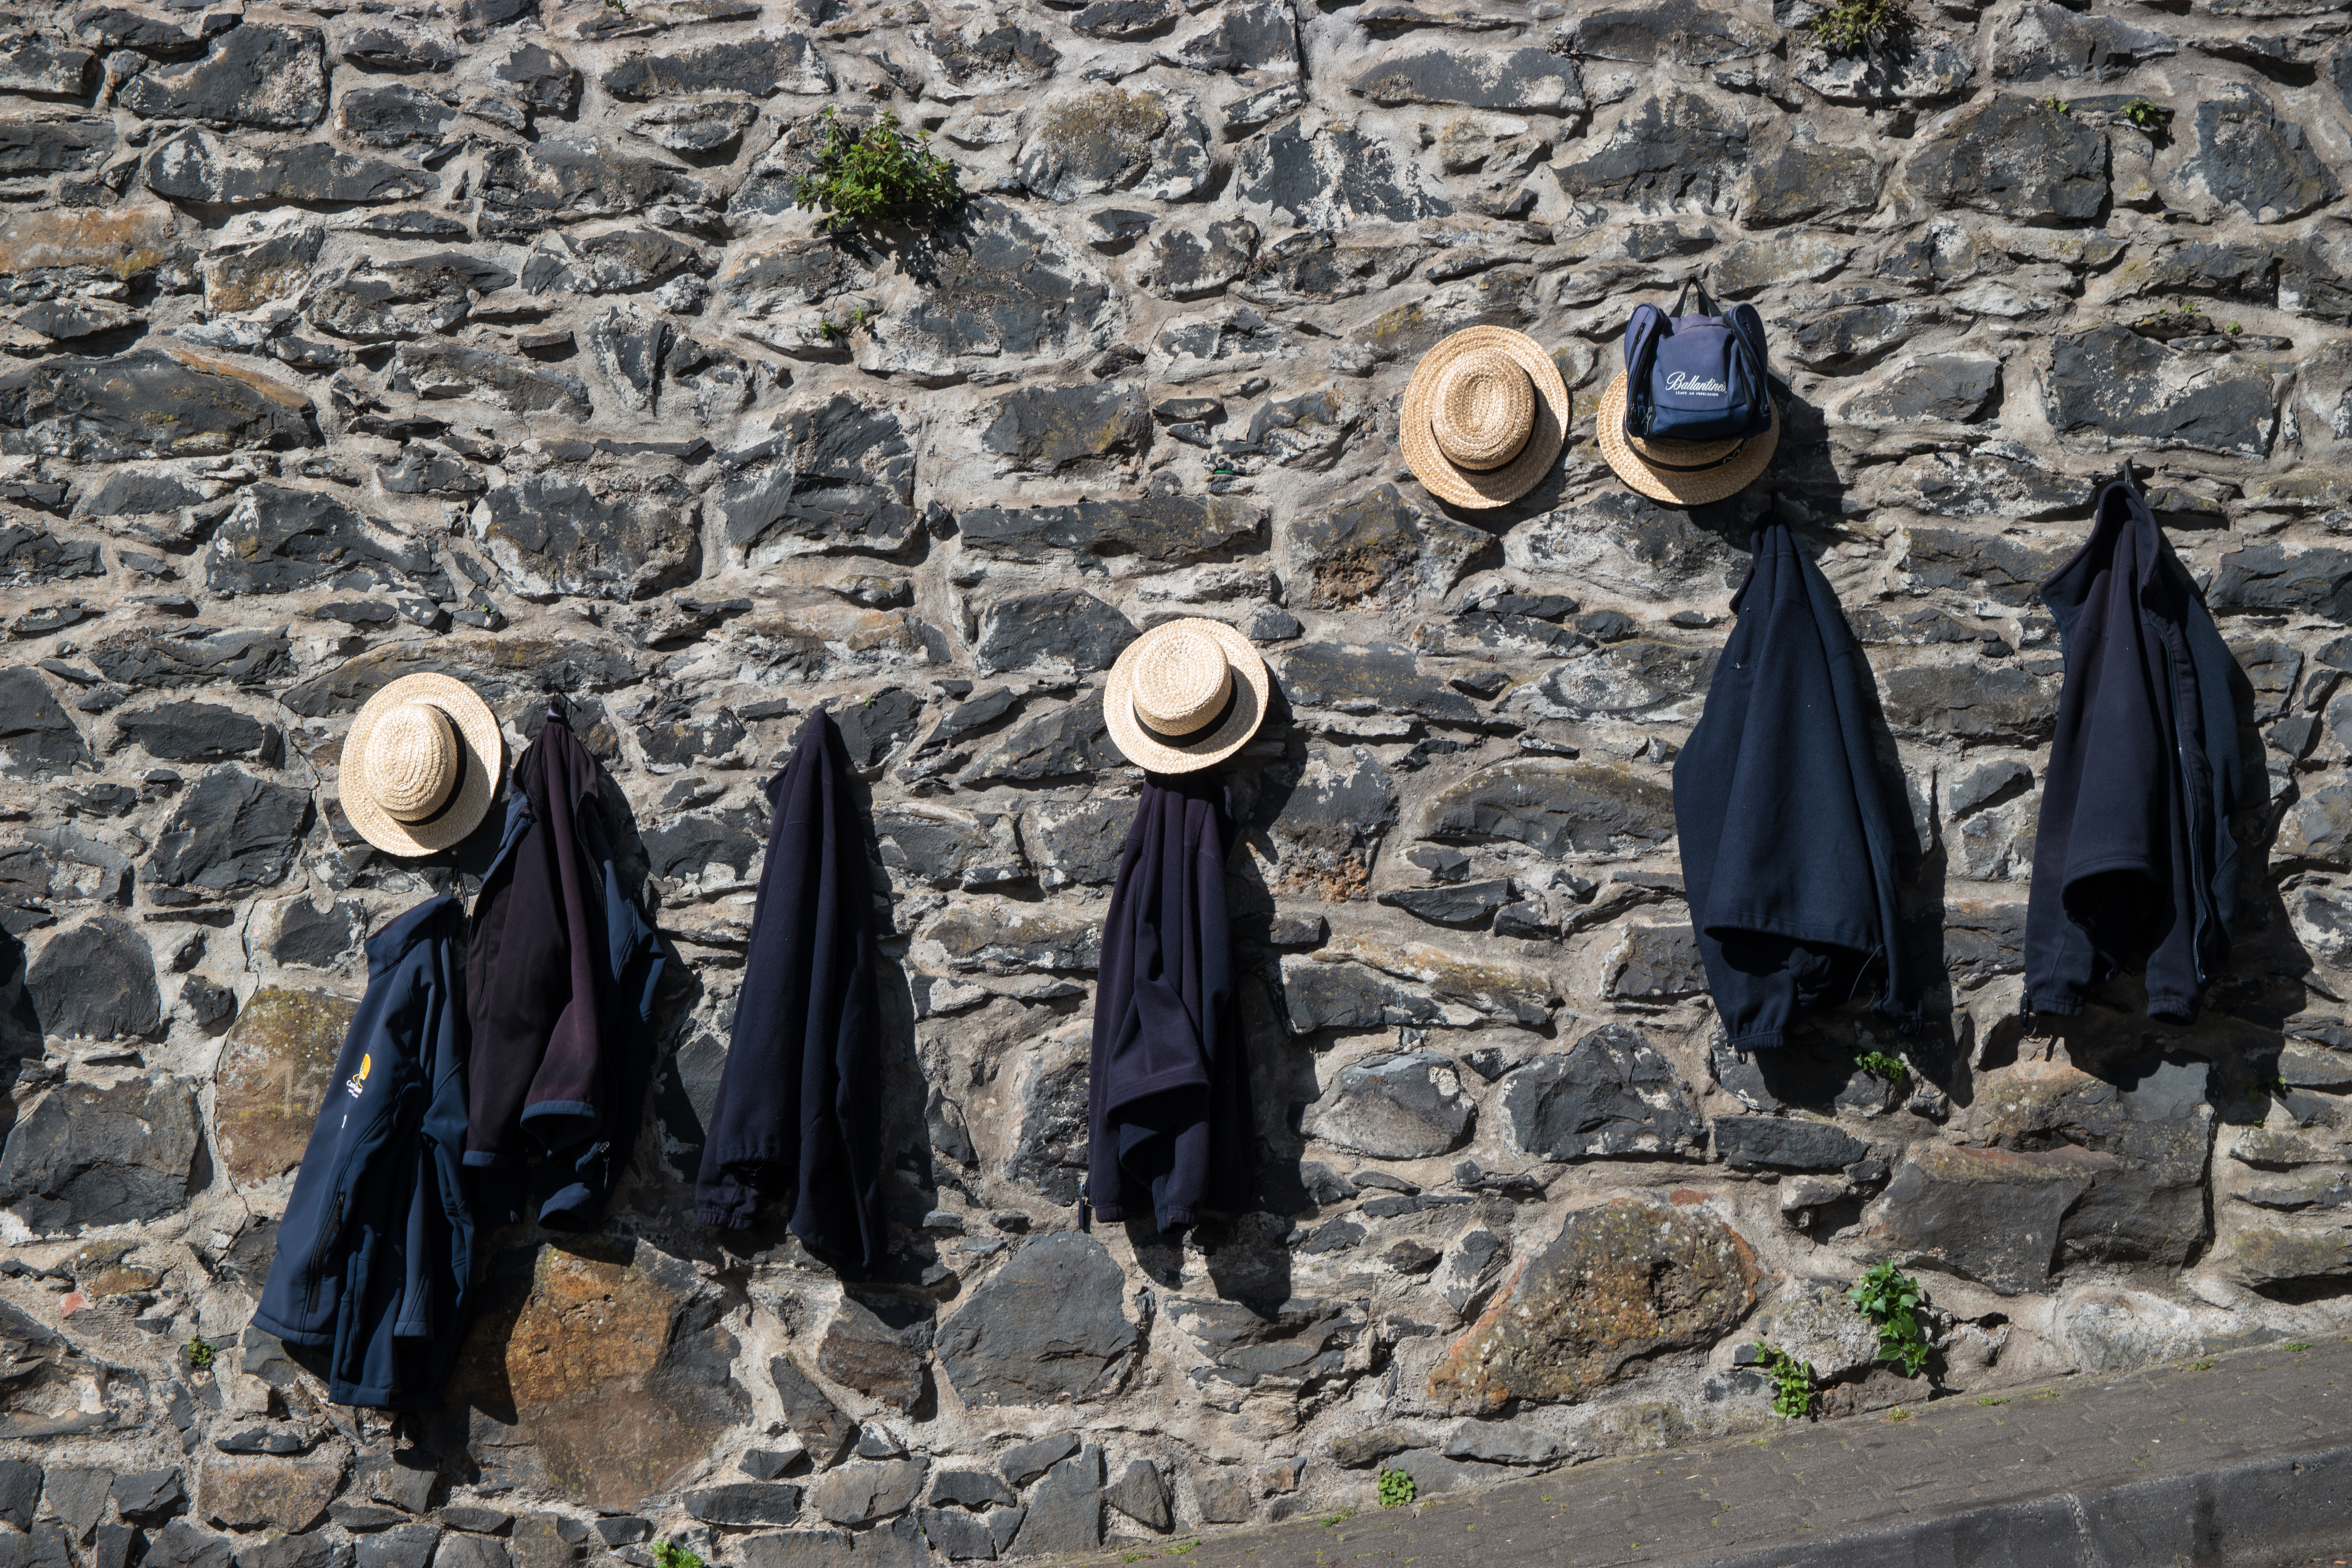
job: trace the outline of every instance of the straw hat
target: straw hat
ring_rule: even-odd
[[[1244,634],[1216,620],[1189,618],[1162,623],[1141,635],[1118,656],[1107,680],[1104,711],[1110,737],[1129,760],[1152,773],[1177,773],[1207,769],[1227,759],[1247,743],[1261,725],[1268,707],[1270,678],[1264,659]]]
[[[1697,442],[1630,437],[1624,431],[1626,378],[1622,370],[1602,394],[1596,416],[1597,435],[1603,457],[1619,476],[1636,491],[1667,505],[1692,506],[1724,500],[1743,490],[1761,474],[1775,455],[1781,427],[1777,399],[1773,402],[1770,425],[1763,435],[1739,439]]]
[[[1504,506],[1530,490],[1558,459],[1571,413],[1569,392],[1556,364],[1531,338],[1506,328],[1481,326],[1456,332],[1430,350],[1418,363],[1403,397],[1400,437],[1411,470],[1434,496],[1459,508],[1478,509]]]
[[[503,744],[498,721],[485,701],[465,684],[447,676],[422,672],[397,679],[369,700],[353,721],[341,754],[340,788],[342,808],[354,827],[372,844],[393,854],[415,857],[444,849],[462,840],[483,820],[502,775]]]

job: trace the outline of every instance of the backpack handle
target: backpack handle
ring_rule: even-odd
[[[1684,305],[1695,289],[1697,294],[1701,315],[1722,315],[1722,310],[1703,283],[1703,268],[1686,279],[1678,294],[1671,314],[1678,317],[1685,314]]]

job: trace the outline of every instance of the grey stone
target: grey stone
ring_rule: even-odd
[[[411,585],[446,588],[426,546],[359,513],[327,492],[258,483],[244,490],[205,552],[206,586],[217,595],[278,594],[328,584],[346,591]]]
[[[186,1518],[173,1519],[149,1540],[142,1563],[156,1568],[230,1568],[234,1561],[234,1546],[231,1538],[205,1530]]]
[[[946,1469],[933,1473],[928,1500],[933,1506],[951,1505],[967,1509],[983,1509],[1017,1502],[1017,1495],[995,1476],[984,1471],[967,1469]]]
[[[1668,789],[1620,764],[1568,763],[1528,757],[1491,765],[1443,790],[1431,802],[1424,837],[1455,844],[1502,841],[1522,844],[1552,859],[1573,854],[1607,855],[1628,847],[1661,845],[1673,837],[1673,812]]]
[[[1105,886],[1115,879],[1126,834],[1133,816],[1133,802],[1116,798],[1092,798],[1076,803],[1042,801],[1025,810],[1021,822],[1021,839],[1027,845],[1041,887]]]
[[[719,458],[730,472],[712,491],[712,503],[723,523],[728,542],[757,565],[808,550],[852,548],[894,552],[915,538],[919,525],[912,503],[917,465],[906,431],[890,409],[837,394],[819,408],[794,410],[783,417],[775,435],[753,447]]]
[[[1065,706],[1024,720],[999,737],[957,780],[961,784],[990,781],[1033,782],[1092,775],[1125,763],[1108,739],[1100,693],[1089,692]]]
[[[1100,1449],[1089,1444],[1075,1457],[1062,1460],[1047,1471],[1030,1494],[1026,1516],[1012,1545],[1015,1553],[1024,1555],[1089,1551],[1102,1543],[1102,1460]]]
[[[1187,100],[1128,88],[1106,88],[1046,106],[1032,119],[1032,133],[1018,156],[1021,181],[1031,193],[1061,205],[1117,189],[1160,200],[1184,200],[1205,186],[1211,172],[1207,130]]]
[[[328,85],[321,34],[315,28],[254,22],[218,35],[204,58],[182,67],[147,70],[131,78],[117,92],[117,102],[135,114],[151,119],[181,119],[274,130],[298,130],[316,123],[327,110]]]
[[[152,951],[145,936],[121,921],[101,916],[52,936],[31,964],[24,983],[47,1036],[103,1040],[152,1034],[162,1024],[163,1013]]]
[[[86,49],[68,47],[37,36],[19,34],[0,49],[0,90],[47,97],[85,98],[97,57]]]
[[[2262,543],[2230,551],[2221,555],[2208,597],[2214,609],[2315,614],[2339,619],[2352,615],[2352,550],[2299,549],[2279,543]]]
[[[1103,1493],[1104,1500],[1121,1513],[1156,1531],[1166,1533],[1173,1525],[1171,1489],[1157,1466],[1148,1459],[1139,1458],[1130,1461],[1119,1477]]]
[[[2038,1289],[2051,1278],[2063,1215],[2091,1187],[2091,1160],[2067,1148],[2033,1153],[1929,1142],[1912,1145],[1885,1189],[1865,1214],[1865,1235],[1877,1248],[1899,1259],[1927,1258],[2004,1294]]]
[[[973,1289],[962,1306],[940,1326],[938,1342],[940,1363],[960,1398],[971,1405],[1030,1405],[1094,1397],[1114,1386],[1139,1336],[1121,1309],[1124,1279],[1101,1245],[1085,1235],[1066,1233],[1037,1238],[1017,1247],[1009,1260]]]
[[[434,1557],[444,1533],[440,1526],[428,1522],[414,1522],[371,1533],[359,1540],[356,1550],[356,1568],[425,1568]]]
[[[487,552],[525,593],[630,601],[688,582],[700,573],[701,560],[688,492],[673,481],[646,484],[640,494],[607,490],[585,481],[551,473],[528,476],[488,490],[474,512],[474,533]]]
[[[750,1568],[835,1568],[849,1558],[861,1539],[845,1531],[827,1529],[758,1533],[738,1537],[730,1543]]]
[[[1045,363],[1069,361],[1097,346],[1118,313],[1104,277],[1055,235],[1019,210],[988,198],[968,200],[935,232],[935,249],[929,285],[902,308],[891,310],[867,326],[869,349],[860,353],[859,363],[870,370],[901,369],[925,384],[945,384],[995,367],[1008,355]]]
[[[117,1509],[124,1519],[142,1523],[160,1523],[187,1500],[181,1470],[176,1466],[163,1468],[115,1474],[110,1490]]]
[[[757,106],[741,100],[723,100],[702,102],[665,103],[632,117],[632,129],[670,151],[693,154],[730,153],[747,130],[759,119]]]
[[[105,574],[106,568],[95,542],[63,540],[52,533],[18,523],[0,524],[0,571],[17,583],[31,584]]]
[[[2207,1227],[2205,1188],[2213,1108],[2208,1103],[2206,1063],[2163,1059],[2110,1080],[2052,1065],[2016,1075],[1970,1110],[1971,1117],[2001,1150],[2057,1150],[2074,1155],[2086,1188],[2065,1212],[2058,1226],[2059,1262],[2186,1264],[2205,1243]]]
[[[581,77],[568,58],[536,41],[524,41],[510,47],[492,68],[491,75],[535,110],[561,116],[570,114],[577,102]]]
[[[2276,423],[2270,375],[2264,371],[2217,377],[2198,374],[2192,385],[2166,384],[2189,379],[2172,349],[2110,322],[2054,340],[2047,386],[2052,423],[2062,434],[2086,429],[2117,439],[2171,444],[2248,458],[2261,458],[2269,451]]]
[[[842,704],[835,714],[844,748],[853,765],[862,771],[881,765],[897,746],[911,736],[917,728],[921,708],[920,700],[901,689],[892,689],[870,695],[860,701]]]
[[[703,44],[671,54],[634,54],[604,73],[600,81],[606,91],[625,100],[643,100],[669,95],[711,91],[738,92],[764,97],[778,90],[801,96],[831,93],[835,83],[829,68],[805,33],[789,31],[726,42]]]
[[[1324,1028],[1357,1029],[1447,1023],[1449,1012],[1443,1005],[1362,964],[1287,954],[1282,963],[1285,1012],[1294,1033],[1305,1034]]]
[[[547,223],[633,214],[662,202],[706,205],[713,194],[709,186],[684,168],[652,159],[632,157],[604,142],[551,137],[528,146],[497,145],[485,152],[479,186],[488,220],[502,232],[529,232]]]
[[[1973,742],[2033,743],[2049,735],[2056,719],[2057,682],[2014,666],[1980,664],[1908,667],[1893,671],[1883,685],[1882,702],[1889,723],[1898,734],[1937,733]]]
[[[2280,119],[2270,98],[2252,88],[2234,84],[2217,98],[2200,102],[2196,110],[2197,151],[2182,168],[2217,203],[2235,205],[2260,223],[2285,221],[2336,200],[2343,187],[2295,122]]]
[[[169,199],[222,205],[251,205],[287,203],[387,203],[412,199],[439,188],[437,174],[383,159],[345,153],[323,142],[266,153],[247,152],[193,127],[157,143],[142,162],[142,178],[150,190]]]
[[[1552,165],[1561,188],[1570,197],[1625,202],[1646,211],[1727,211],[1737,199],[1737,176],[1747,162],[1748,125],[1725,101],[1678,89],[1646,98],[1583,155]]]
[[[1963,47],[1951,35],[1933,28],[1913,28],[1899,38],[1858,51],[1833,51],[1816,46],[1792,54],[1792,79],[1832,103],[1868,105],[1933,103],[1960,96],[1973,74],[1972,47]]]
[[[0,375],[0,427],[21,433],[25,447],[76,461],[116,461],[149,455],[193,457],[246,447],[284,449],[320,444],[306,395],[270,378],[184,351],[141,348],[110,358],[58,356]]]
[[[1994,75],[2005,80],[2036,81],[2050,78],[2100,81],[2112,80],[2152,61],[2179,52],[2175,39],[2114,16],[2076,14],[2056,5],[2036,3],[1994,20],[1990,57]]]
[[[804,1372],[788,1356],[772,1356],[768,1371],[782,1404],[784,1421],[821,1468],[841,1458],[856,1437],[858,1425]]]
[[[1339,643],[1314,643],[1296,648],[1285,656],[1278,674],[1285,692],[1295,704],[1334,708],[1355,712],[1386,711],[1412,714],[1436,722],[1466,725],[1476,723],[1479,714],[1467,698],[1445,686],[1435,674],[1423,671],[1411,649],[1395,644],[1349,645]]]
[[[1303,1128],[1313,1137],[1376,1158],[1419,1159],[1447,1152],[1462,1142],[1473,1116],[1473,1105],[1463,1093],[1458,1069],[1450,1058],[1433,1053],[1420,1052],[1372,1058],[1341,1068],[1326,1092],[1307,1112]]]
[[[394,388],[424,395],[464,395],[494,408],[520,413],[554,411],[584,417],[593,411],[589,389],[578,378],[519,357],[440,342],[403,342],[394,352],[392,378]]]
[[[474,1533],[450,1533],[443,1537],[433,1559],[435,1568],[510,1568],[511,1561],[506,1542],[490,1536]]]
[[[1235,188],[1241,199],[1281,216],[1288,226],[1312,229],[1339,229],[1362,220],[1407,221],[1451,214],[1451,203],[1422,188],[1412,166],[1390,144],[1343,124],[1310,128],[1295,120],[1244,142],[1235,163]]]
[[[1291,6],[1283,0],[1240,0],[1218,8],[1213,26],[1184,42],[1177,53],[1178,62],[1192,68],[1208,71],[1263,70],[1279,72],[1297,70],[1298,35]]]
[[[350,1543],[327,1541],[316,1534],[274,1536],[254,1544],[240,1544],[236,1550],[236,1568],[354,1568],[355,1550]]]
[[[0,670],[0,756],[5,756],[0,770],[14,778],[37,778],[68,773],[77,764],[91,764],[93,756],[74,721],[57,699],[50,686],[31,668],[16,667]]]
[[[1572,1454],[1571,1446],[1561,1438],[1518,1422],[1475,1421],[1461,1424],[1446,1439],[1442,1449],[1446,1458],[1491,1464],[1517,1466],[1538,1466],[1556,1463]]]
[[[1586,1034],[1566,1053],[1543,1056],[1503,1077],[1501,1105],[1509,1121],[1514,1145],[1526,1152],[1556,1162],[1631,1154],[1675,1156],[1694,1152],[1704,1141],[1704,1126],[1689,1101],[1673,1065],[1636,1030],[1611,1024]]]
[[[1750,1116],[1713,1119],[1716,1154],[1734,1170],[1748,1171],[1764,1169],[1818,1172],[1842,1170],[1862,1160],[1868,1153],[1867,1145],[1831,1123],[1780,1118]]]
[[[1066,1432],[1020,1444],[1006,1451],[998,1463],[1000,1471],[1013,1486],[1024,1487],[1055,1465],[1077,1452],[1082,1442],[1076,1432]]]
[[[1511,887],[1507,879],[1416,889],[1394,889],[1379,894],[1378,902],[1404,910],[1417,918],[1440,925],[1465,927],[1479,925],[1511,899]]]
[[[25,176],[83,169],[105,161],[117,142],[112,126],[105,121],[13,121],[0,126],[0,174]]]
[[[64,1522],[71,1537],[78,1542],[89,1542],[96,1527],[104,1517],[116,1471],[102,1468],[52,1465],[47,1468],[44,1492],[50,1514]]]
[[[1138,632],[1127,617],[1097,597],[1079,590],[1055,589],[992,600],[980,609],[972,655],[982,674],[1060,666],[1084,672],[1106,669]]]
[[[1687,925],[1661,925],[1639,923],[1628,927],[1603,960],[1603,984],[1607,995],[1621,1001],[1658,1003],[1706,991],[1707,982],[1692,928]]]
[[[687,1512],[704,1522],[730,1526],[790,1525],[797,1519],[803,1500],[803,1488],[787,1482],[732,1482],[684,1494],[681,1500]]]
[[[1989,357],[1946,353],[1906,360],[1841,406],[1840,414],[1845,419],[1863,425],[1902,426],[1920,420],[1973,421],[1985,413],[2000,386],[2000,362]]]
[[[104,1087],[71,1082],[51,1090],[17,1123],[0,1153],[0,1203],[37,1233],[50,1233],[86,1225],[115,1225],[159,1218],[184,1208],[202,1136],[194,1094],[183,1080],[131,1079]]]
[[[309,791],[257,779],[233,766],[210,769],[186,794],[163,827],[142,879],[164,886],[221,893],[272,885],[284,879],[313,816]]]
[[[916,1501],[928,1471],[928,1461],[918,1459],[872,1461],[860,1459],[840,1464],[813,1483],[808,1493],[809,1505],[827,1520],[837,1524],[861,1524],[903,1512]]]
[[[457,120],[458,109],[430,91],[401,83],[348,90],[337,104],[338,123],[347,136],[364,144],[383,148],[399,148],[416,142],[439,142]]]
[[[1216,294],[1248,272],[1257,255],[1261,236],[1257,226],[1243,218],[1211,223],[1201,228],[1176,226],[1165,230],[1152,238],[1150,265],[1143,283],[1151,292],[1173,300],[1192,300]]]
[[[1748,227],[1773,227],[1811,218],[1830,219],[1873,211],[1878,199],[1879,168],[1875,159],[1866,148],[1794,141],[1769,158],[1753,160],[1740,200],[1741,221]]]
[[[1022,388],[1000,399],[998,416],[982,435],[983,449],[1007,457],[1015,468],[1042,472],[1087,468],[1139,455],[1149,444],[1151,426],[1139,384],[1123,388],[1097,383],[1090,385]]]
[[[1927,132],[1906,166],[1905,176],[1916,198],[1932,209],[1965,208],[2023,222],[2081,222],[2097,216],[2107,197],[2107,145],[2105,136],[2041,102],[2010,94],[1998,95],[1950,115]]]
[[[1391,57],[1356,77],[1350,89],[1381,104],[1457,104],[1475,109],[1513,111],[1564,112],[1584,107],[1580,80],[1573,59],[1543,48],[1524,47],[1504,52],[1472,49],[1438,49]]]

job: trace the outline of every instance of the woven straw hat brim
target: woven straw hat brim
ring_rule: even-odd
[[[413,857],[436,853],[463,840],[482,822],[503,779],[504,744],[498,720],[485,700],[460,680],[441,674],[421,673],[399,678],[371,698],[355,718],[343,743],[338,786],[343,811],[354,828],[373,846],[394,855]],[[370,740],[381,721],[397,707],[415,700],[431,704],[446,715],[466,754],[464,773],[454,798],[430,821],[411,824],[394,817],[379,804],[370,785],[366,763]]]
[[[1558,366],[1533,339],[1509,329],[1487,326],[1465,329],[1434,345],[1418,363],[1404,395],[1401,414],[1401,440],[1407,464],[1423,485],[1441,500],[1465,510],[1505,506],[1532,489],[1559,459],[1570,419],[1571,399]],[[1535,394],[1534,423],[1520,453],[1507,464],[1491,470],[1465,469],[1448,458],[1433,435],[1431,417],[1438,385],[1448,365],[1480,349],[1499,349],[1526,370]]]
[[[1116,660],[1106,682],[1104,703],[1107,729],[1117,748],[1131,762],[1151,773],[1178,773],[1204,770],[1229,759],[1256,734],[1269,708],[1271,677],[1262,655],[1245,635],[1224,624],[1202,617],[1155,626],[1129,645]],[[1234,676],[1234,698],[1232,710],[1222,722],[1194,740],[1172,744],[1146,731],[1133,706],[1133,687],[1140,653],[1153,639],[1178,626],[1188,626],[1213,637],[1223,648]]]
[[[1622,370],[1601,395],[1596,415],[1596,437],[1606,462],[1631,488],[1651,499],[1671,505],[1694,506],[1727,499],[1747,489],[1771,463],[1782,428],[1777,399],[1773,401],[1771,422],[1765,433],[1741,443],[1724,441],[1698,443],[1661,440],[1630,441],[1623,432],[1627,379]],[[1717,464],[1681,470],[1658,467],[1644,458],[1647,452],[1662,462],[1687,465]],[[1718,460],[1736,451],[1727,462]]]

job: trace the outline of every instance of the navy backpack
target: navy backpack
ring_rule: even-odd
[[[1771,426],[1772,405],[1763,325],[1754,307],[1740,303],[1722,311],[1696,278],[1686,282],[1671,316],[1648,304],[1635,307],[1622,342],[1627,382],[1624,428],[1628,437],[1709,442],[1760,436]],[[1697,292],[1699,314],[1680,313],[1694,289]]]

